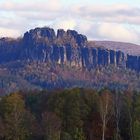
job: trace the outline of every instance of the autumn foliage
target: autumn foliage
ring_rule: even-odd
[[[23,91],[11,94],[0,98],[0,140],[140,140],[140,95],[138,92],[120,91],[112,91],[107,89],[103,89],[99,91],[88,89],[73,88],[75,89],[70,89],[50,91],[33,91],[27,92]]]

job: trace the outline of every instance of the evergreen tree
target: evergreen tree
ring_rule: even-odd
[[[85,137],[83,132],[82,129],[76,128],[74,133],[73,138],[75,140],[85,140]]]
[[[25,108],[24,101],[21,96],[17,93],[14,93],[8,96],[3,98],[2,102],[3,106],[2,107],[3,115],[5,126],[5,136],[6,140],[25,140],[27,138],[28,134],[28,132],[25,125],[25,118],[26,112]]]

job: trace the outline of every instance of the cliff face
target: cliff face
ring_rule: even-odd
[[[72,30],[67,30],[66,32],[62,29],[57,30],[57,35],[55,35],[55,31],[53,29],[49,28],[37,28],[35,29],[25,33],[23,38],[22,41],[23,48],[21,49],[25,50],[20,54],[22,55],[24,59],[27,59],[31,61],[35,60],[45,62],[47,61],[55,63],[55,62],[61,64],[67,64],[80,66],[85,68],[90,69],[94,68],[98,66],[106,66],[110,64],[114,64],[114,66],[120,66],[125,68],[125,67],[133,70],[140,71],[140,60],[138,56],[133,56],[127,55],[120,51],[117,51],[93,47],[92,47],[87,43],[87,39],[86,36],[77,33],[76,31]]]
[[[56,35],[54,30],[50,28],[45,27],[43,28],[37,28],[33,29],[28,32],[25,33],[22,39],[16,40],[5,38],[0,39],[0,63],[1,63],[18,60],[38,61],[43,62],[49,62],[63,64],[74,65],[86,68],[90,70],[90,69],[95,68],[98,66],[106,66],[110,64],[112,64],[115,66],[122,67],[137,71],[139,72],[140,70],[140,57],[138,56],[134,56],[127,54],[122,53],[124,52],[118,51],[110,50],[100,47],[92,47],[86,42],[88,42],[86,36],[79,34],[75,31],[74,30],[70,30],[64,31],[63,29],[59,29]]]
[[[21,48],[20,50],[21,47],[19,42],[21,41],[19,39],[15,40],[10,38],[1,38],[0,41],[0,63],[11,62],[9,61],[14,61],[20,58],[20,57]]]
[[[108,49],[98,45],[89,43],[86,36],[80,34],[73,30],[69,30],[65,31],[62,29],[57,30],[57,34],[53,29],[46,27],[42,28],[36,28],[29,31],[24,34],[23,38],[17,39],[4,38],[0,39],[0,90],[9,87],[13,89],[17,87],[21,88],[23,83],[28,87],[39,87],[43,88],[68,87],[76,86],[83,87],[101,87],[110,85],[114,87],[115,82],[115,87],[120,85],[126,87],[130,86],[134,88],[134,84],[131,84],[132,79],[137,82],[135,84],[135,88],[140,81],[139,77],[137,77],[137,72],[140,72],[140,56],[131,55],[123,52],[119,50]],[[129,71],[127,69],[133,70],[136,76],[129,77]]]

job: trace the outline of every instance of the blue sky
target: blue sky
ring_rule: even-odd
[[[90,40],[108,40],[119,41],[130,42],[140,44],[140,0],[0,0],[0,37],[7,36],[11,37],[15,37],[22,36],[25,31],[38,26],[48,26],[54,28],[55,30],[59,28],[64,28],[65,30],[70,29],[74,29],[81,33],[86,35]]]

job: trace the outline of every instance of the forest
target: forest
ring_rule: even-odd
[[[0,96],[0,140],[140,140],[140,93],[135,91],[116,91],[110,90],[106,88],[100,90],[77,88],[71,89],[59,89],[51,91],[45,91],[47,90],[39,91],[36,90],[32,91],[20,91],[4,96]]]

